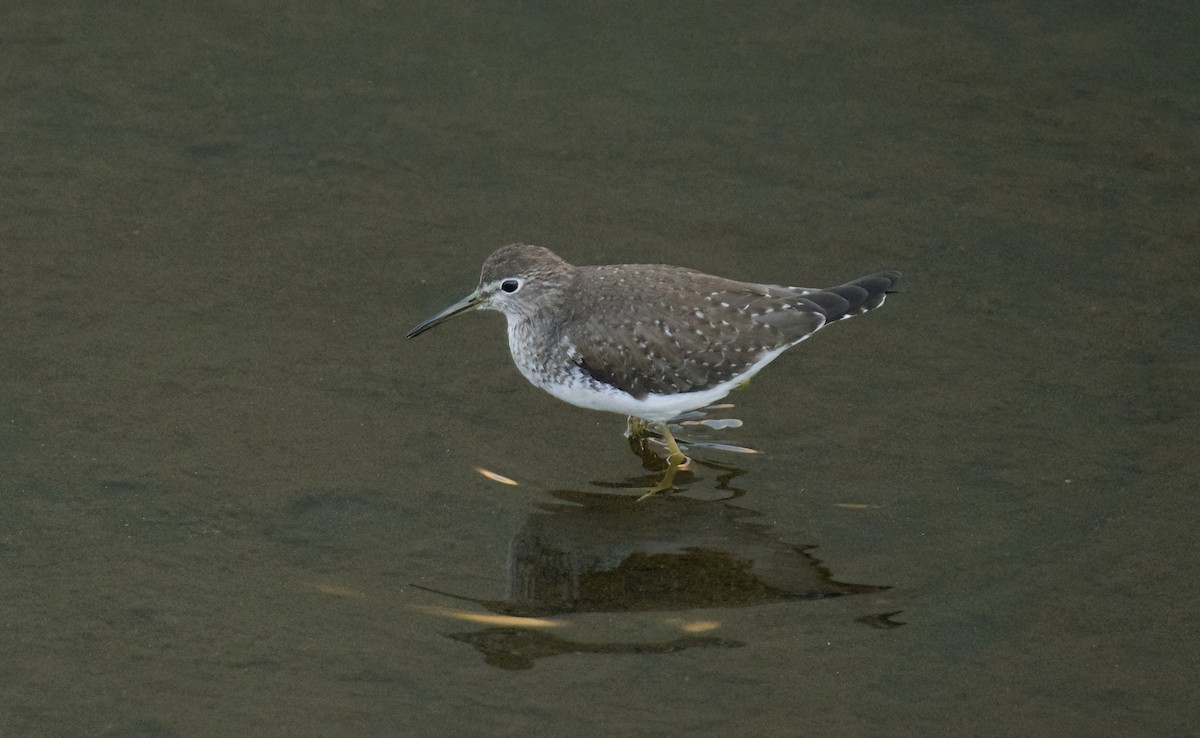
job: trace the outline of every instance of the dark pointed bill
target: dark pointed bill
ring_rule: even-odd
[[[482,300],[482,294],[477,290],[461,300],[453,304],[442,311],[419,323],[408,332],[407,337],[412,338],[458,315],[476,308]]]

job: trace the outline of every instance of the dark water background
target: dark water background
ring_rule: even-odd
[[[1197,736],[1197,437],[1200,430],[1200,11],[1195,3],[384,3],[13,3],[0,10],[0,728],[2,736],[495,735]],[[904,270],[907,288],[878,313],[829,330],[777,362],[734,399],[745,426],[716,437],[762,450],[761,456],[706,455],[736,468],[737,500],[715,503],[728,476],[702,467],[685,494],[634,509],[611,485],[642,474],[615,417],[567,407],[525,384],[508,359],[500,317],[474,315],[407,343],[407,327],[473,288],[480,262],[495,246],[520,239],[549,246],[576,263],[663,261],[748,280],[824,285],[884,267]],[[459,620],[432,608],[550,617],[559,627],[535,629]],[[522,482],[503,487],[474,473],[478,465]]]

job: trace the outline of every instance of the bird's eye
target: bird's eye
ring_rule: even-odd
[[[515,279],[506,279],[501,284],[501,290],[507,293],[514,293],[520,288],[521,284],[519,280]]]

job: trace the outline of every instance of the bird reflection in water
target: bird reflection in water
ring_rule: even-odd
[[[707,636],[687,636],[664,642],[596,643],[573,641],[551,633],[510,628],[492,628],[477,632],[448,634],[449,639],[470,644],[485,655],[486,664],[511,670],[532,668],[537,659],[568,654],[667,654],[695,648],[733,648],[745,646],[741,641]]]
[[[814,546],[792,544],[773,535],[770,525],[750,521],[760,513],[729,502],[745,493],[729,483],[743,472],[731,466],[693,459],[693,463],[717,470],[722,499],[704,500],[690,493],[665,495],[640,503],[634,495],[570,490],[551,491],[554,500],[540,503],[511,541],[506,598],[499,600],[483,600],[439,593],[474,603],[499,617],[538,618],[584,613],[622,613],[740,607],[877,592],[888,587],[840,582],[809,552]],[[740,641],[695,633],[663,642],[578,642],[563,636],[562,629],[526,628],[497,619],[495,627],[447,636],[472,645],[485,654],[488,663],[503,668],[530,668],[538,658],[568,653],[670,653],[691,648],[726,648],[744,645]],[[662,460],[643,440],[630,440],[649,468]],[[631,480],[626,484],[601,486],[638,488],[642,480]],[[487,622],[488,615],[466,617],[460,619]]]

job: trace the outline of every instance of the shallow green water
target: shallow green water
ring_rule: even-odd
[[[185,4],[167,8],[27,3],[8,9],[0,31],[4,187],[0,189],[0,625],[0,734],[17,736],[352,735],[1194,735],[1196,453],[1200,71],[1190,4],[1146,6],[775,5],[293,4]],[[470,290],[486,253],[517,239],[544,244],[576,263],[663,261],[748,280],[827,285],[885,267],[905,271],[906,289],[875,314],[830,329],[780,359],[732,399],[743,425],[707,437],[762,451],[752,456],[706,451],[684,494],[636,508],[619,489],[647,473],[622,436],[624,420],[565,406],[527,385],[511,365],[498,316],[471,316],[407,343],[410,325]],[[477,466],[516,480],[515,488],[480,477]]]

